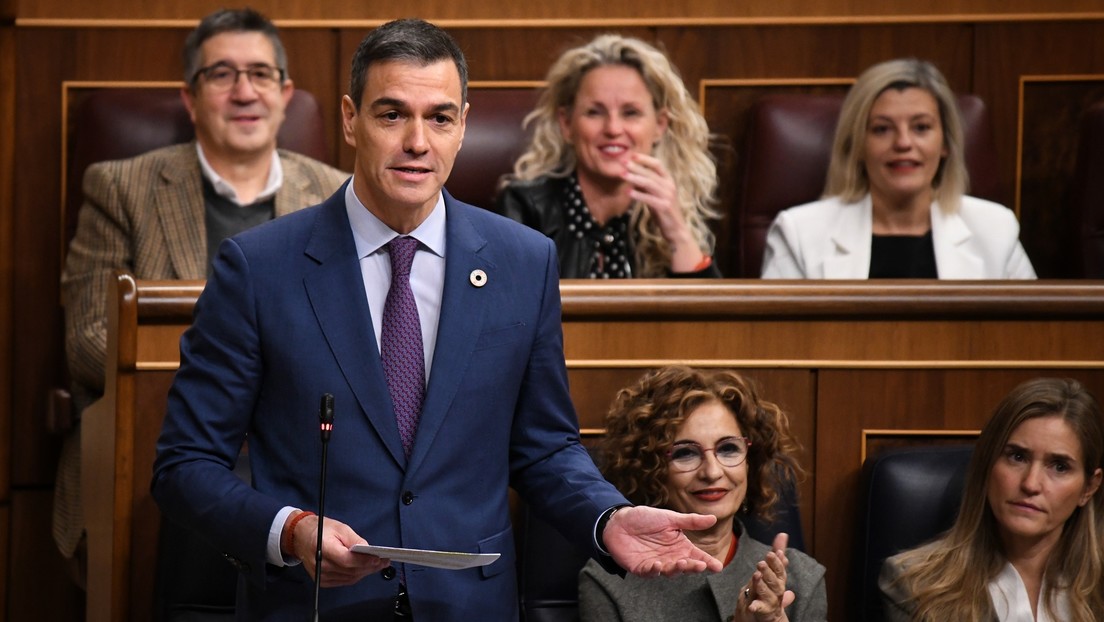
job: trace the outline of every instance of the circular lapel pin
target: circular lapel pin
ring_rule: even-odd
[[[477,288],[482,287],[487,283],[487,274],[482,270],[476,269],[471,272],[469,278],[470,283]]]

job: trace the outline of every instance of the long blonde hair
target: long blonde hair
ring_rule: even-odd
[[[824,197],[837,197],[848,203],[857,201],[869,193],[869,182],[863,162],[863,147],[868,126],[870,113],[876,99],[885,91],[891,89],[919,88],[931,94],[937,102],[943,134],[943,145],[947,153],[941,162],[932,183],[933,197],[946,212],[957,211],[961,197],[968,191],[968,175],[965,164],[965,148],[962,124],[955,97],[941,72],[931,63],[915,59],[898,59],[884,62],[870,67],[859,76],[844,100],[834,138]]]
[[[899,579],[917,607],[913,620],[925,622],[945,621],[986,622],[995,615],[989,598],[985,597],[988,583],[1001,571],[1006,562],[995,519],[987,499],[988,479],[1012,432],[1027,419],[1052,416],[1062,417],[1081,443],[1086,482],[1104,462],[1104,424],[1099,404],[1076,380],[1041,378],[1022,383],[1003,400],[981,434],[968,467],[962,503],[955,523],[940,539],[901,555],[903,571]],[[1063,527],[1061,538],[1047,561],[1045,590],[1042,596],[1043,606],[1053,613],[1058,591],[1064,591],[1069,599],[1073,622],[1095,622],[1094,612],[1104,611],[1104,495],[1098,490],[1084,507],[1076,508]]]
[[[577,164],[574,149],[563,138],[558,119],[559,110],[571,110],[583,78],[591,69],[606,65],[623,65],[635,69],[641,76],[652,98],[656,110],[667,110],[668,126],[653,153],[671,173],[677,188],[679,205],[698,245],[707,256],[713,253],[714,237],[707,220],[720,218],[714,194],[717,186],[716,164],[709,150],[710,135],[707,124],[676,69],[661,51],[638,39],[609,34],[597,37],[588,44],[568,50],[552,65],[546,78],[547,85],[541,94],[535,109],[525,117],[524,124],[533,128],[532,137],[526,150],[515,163],[513,175],[503,178],[503,186],[512,179],[529,180],[543,176],[566,177],[574,172]],[[631,209],[637,272],[644,277],[664,276],[669,265],[671,252],[647,209],[635,206]]]

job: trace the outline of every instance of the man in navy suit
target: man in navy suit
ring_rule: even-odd
[[[381,26],[366,37],[354,56],[350,92],[342,101],[343,135],[357,151],[353,179],[325,202],[224,241],[181,347],[181,359],[158,448],[152,491],[163,512],[206,536],[243,570],[238,592],[239,619],[305,619],[311,608],[318,518],[303,510],[318,509],[319,395],[333,393],[337,412],[329,446],[328,485],[321,576],[320,619],[517,620],[518,612],[514,547],[506,492],[511,486],[564,534],[609,564],[643,576],[719,569],[718,562],[690,544],[680,530],[706,528],[714,518],[632,506],[598,473],[580,442],[563,359],[556,251],[548,238],[516,223],[454,200],[442,189],[461,145],[465,129],[467,70],[462,53],[447,33],[421,20],[401,20]],[[417,384],[424,393],[411,443],[403,444],[396,409],[380,349],[388,348],[383,320],[391,279],[390,241],[404,236],[417,240],[409,277],[422,337]],[[349,550],[352,544],[502,554],[489,566],[457,571],[402,564]],[[253,478],[251,487],[230,471],[247,437]]]

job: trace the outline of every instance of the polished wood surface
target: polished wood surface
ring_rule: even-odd
[[[852,596],[848,591],[859,504],[859,476],[862,458],[888,444],[944,442],[943,433],[979,430],[1000,398],[1019,382],[1038,375],[1072,376],[1104,396],[1104,282],[976,283],[888,282],[874,286],[859,282],[648,281],[615,285],[566,280],[561,286],[566,359],[572,391],[585,440],[602,435],[603,418],[616,390],[654,367],[675,363],[735,368],[757,380],[767,398],[782,404],[804,449],[800,460],[811,476],[801,485],[803,521],[809,552],[828,568],[830,619],[847,619]],[[104,408],[86,421],[86,484],[93,582],[88,593],[89,620],[123,620],[149,610],[158,515],[148,493],[154,443],[165,406],[165,395],[178,360],[178,337],[191,321],[191,310],[203,282],[136,282],[121,276],[117,310],[112,312],[112,365]]]
[[[905,18],[919,16],[1003,16],[1099,13],[1101,6],[1094,0],[933,0],[919,3],[886,3],[875,0],[783,0],[733,3],[725,0],[677,0],[659,3],[640,3],[629,0],[577,1],[568,4],[499,2],[484,0],[422,0],[416,14],[424,19],[461,21],[558,20],[586,21],[598,19],[619,22],[654,19],[683,20],[728,18],[743,19],[796,19],[876,17]],[[216,2],[177,0],[137,5],[130,0],[103,0],[87,3],[73,3],[62,0],[16,0],[18,7],[18,17],[23,20],[196,20],[223,5]],[[326,2],[291,0],[276,2],[269,0],[253,5],[259,10],[278,13],[281,19],[338,22],[352,20],[371,22],[410,16],[410,10],[401,6],[369,5],[353,0],[330,0]]]

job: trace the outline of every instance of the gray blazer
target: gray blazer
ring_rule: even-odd
[[[609,573],[593,560],[589,561],[579,575],[579,594],[580,616],[583,622],[625,621],[630,622],[682,620],[730,620],[735,612],[741,589],[755,571],[755,565],[770,551],[769,547],[749,537],[741,524],[738,549],[733,561],[719,573],[707,573],[650,579],[629,575],[623,578]],[[790,622],[823,622],[827,617],[825,568],[814,559],[794,549],[789,549],[788,588],[795,592],[796,600],[786,611]]]

